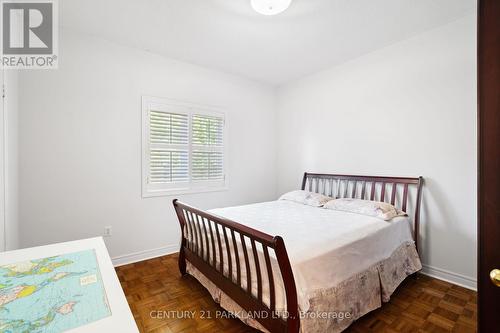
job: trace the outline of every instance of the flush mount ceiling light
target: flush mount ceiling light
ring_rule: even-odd
[[[289,6],[292,0],[251,0],[251,5],[254,10],[259,13],[265,15],[275,15],[280,13],[286,10]]]

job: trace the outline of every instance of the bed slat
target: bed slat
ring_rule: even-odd
[[[263,245],[263,249],[265,260],[268,279],[270,294],[270,310],[275,313],[275,292],[274,279],[272,267],[271,262],[269,255],[268,247],[265,245]]]
[[[205,252],[204,245],[203,233],[201,229],[201,226],[197,220],[198,216],[192,213],[193,221],[197,229],[198,233],[200,246],[199,245],[200,256],[202,256],[203,257]]]
[[[257,281],[257,296],[258,300],[262,302],[262,280],[260,266],[257,250],[255,242],[252,238],[251,240],[252,252],[256,269]]]
[[[227,228],[223,226],[223,233],[226,246],[227,253],[228,267],[228,276],[231,277],[232,277],[232,261],[231,254],[230,245],[227,234],[226,229]]]
[[[215,227],[216,236],[218,245],[219,263],[219,273],[220,271],[222,275],[223,274],[224,264],[224,258],[222,250],[222,246],[220,236],[219,224],[218,223],[214,221]]]
[[[396,193],[397,187],[397,183],[393,183],[392,187],[391,200],[391,205],[395,205]]]
[[[216,265],[216,255],[215,244],[215,240],[213,234],[213,225],[210,219],[206,219],[208,224],[210,235],[211,242],[212,248],[212,266],[215,267]],[[209,263],[210,265],[210,262]]]
[[[193,232],[192,232],[190,223],[189,222],[186,211],[183,211],[182,214],[186,222],[186,226],[188,231],[187,238],[187,245],[190,250],[194,250]]]
[[[233,246],[235,250],[235,257],[237,273],[237,285],[240,286],[241,286],[241,272],[239,256],[239,250],[238,250],[236,238],[235,233],[233,229],[231,229],[231,234],[233,242]]]
[[[203,228],[203,234],[205,237],[205,246],[206,250],[203,254],[204,258],[206,253],[206,260],[208,260],[210,252],[210,249],[208,241],[208,233],[207,233],[205,224],[203,218],[201,218],[201,223],[198,215],[196,215],[196,217],[197,223],[201,224]]]
[[[243,252],[244,256],[246,273],[247,285],[247,291],[250,295],[251,293],[251,273],[250,269],[249,258],[245,240],[245,236],[242,234],[240,234],[240,236]]]
[[[188,219],[192,225],[193,229],[194,229],[195,239],[195,251],[198,255],[200,252],[200,240],[197,226],[193,219],[191,212],[187,212],[188,214]]]
[[[404,184],[403,194],[402,205],[402,211],[406,212],[408,196],[408,184]]]

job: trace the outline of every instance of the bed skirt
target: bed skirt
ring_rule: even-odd
[[[413,242],[403,244],[396,249],[390,257],[351,277],[332,288],[315,291],[309,300],[310,306],[308,310],[300,313],[300,329],[301,333],[325,332],[341,332],[357,319],[371,311],[381,307],[382,302],[388,302],[392,294],[399,284],[408,276],[418,271],[422,268],[420,260]],[[239,305],[223,292],[188,261],[187,266],[187,272],[195,278],[209,291],[215,302],[219,303],[221,307],[240,319],[246,324],[263,332],[268,332],[259,322],[244,311]]]

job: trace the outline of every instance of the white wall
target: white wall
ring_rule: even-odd
[[[272,87],[227,74],[176,61],[63,29],[61,36],[60,69],[53,71],[25,71],[20,74],[19,155],[19,216],[23,247],[101,235],[107,225],[113,226],[113,236],[105,239],[111,254],[119,263],[176,250],[179,239],[179,229],[171,204],[171,197],[141,199],[141,95],[149,95],[226,108],[229,125],[229,162],[230,190],[223,192],[187,195],[179,197],[202,208],[233,205],[274,199],[277,194],[299,187],[303,171],[412,176],[423,175],[426,180],[423,199],[422,251],[426,272],[474,288],[476,271],[476,90],[475,19],[472,15],[309,77],[288,84],[275,91]]]
[[[4,75],[4,81],[6,89],[6,96],[4,100],[4,106],[5,152],[5,213],[6,235],[6,250],[13,250],[19,248],[19,231],[18,208],[18,92],[18,72],[14,70],[5,70]]]
[[[474,288],[476,272],[476,53],[475,18],[471,15],[447,25],[358,58],[342,65],[285,85],[278,92],[278,188],[280,193],[298,187],[303,171],[402,176],[424,176],[422,243],[423,260],[427,272]]]
[[[26,71],[21,74],[20,129],[19,147],[20,161],[20,215],[23,247],[102,235],[105,226],[112,225],[113,236],[105,239],[112,257],[119,257],[117,263],[170,251],[177,251],[180,238],[180,231],[171,202],[174,197],[141,198],[141,95],[148,95],[219,107],[227,111],[229,155],[229,191],[178,196],[183,200],[203,208],[234,205],[273,199],[276,192],[274,130],[274,91],[272,87],[234,76],[169,59],[63,29],[61,33],[59,69],[50,71]],[[137,256],[120,257],[138,252]]]

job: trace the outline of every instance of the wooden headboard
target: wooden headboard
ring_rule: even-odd
[[[390,203],[413,217],[413,226],[415,245],[419,252],[419,236],[420,212],[423,178],[419,177],[415,178],[403,177],[371,176],[331,174],[309,173],[305,172],[304,175],[301,189],[330,196],[336,198],[354,198],[375,201],[381,201]]]

